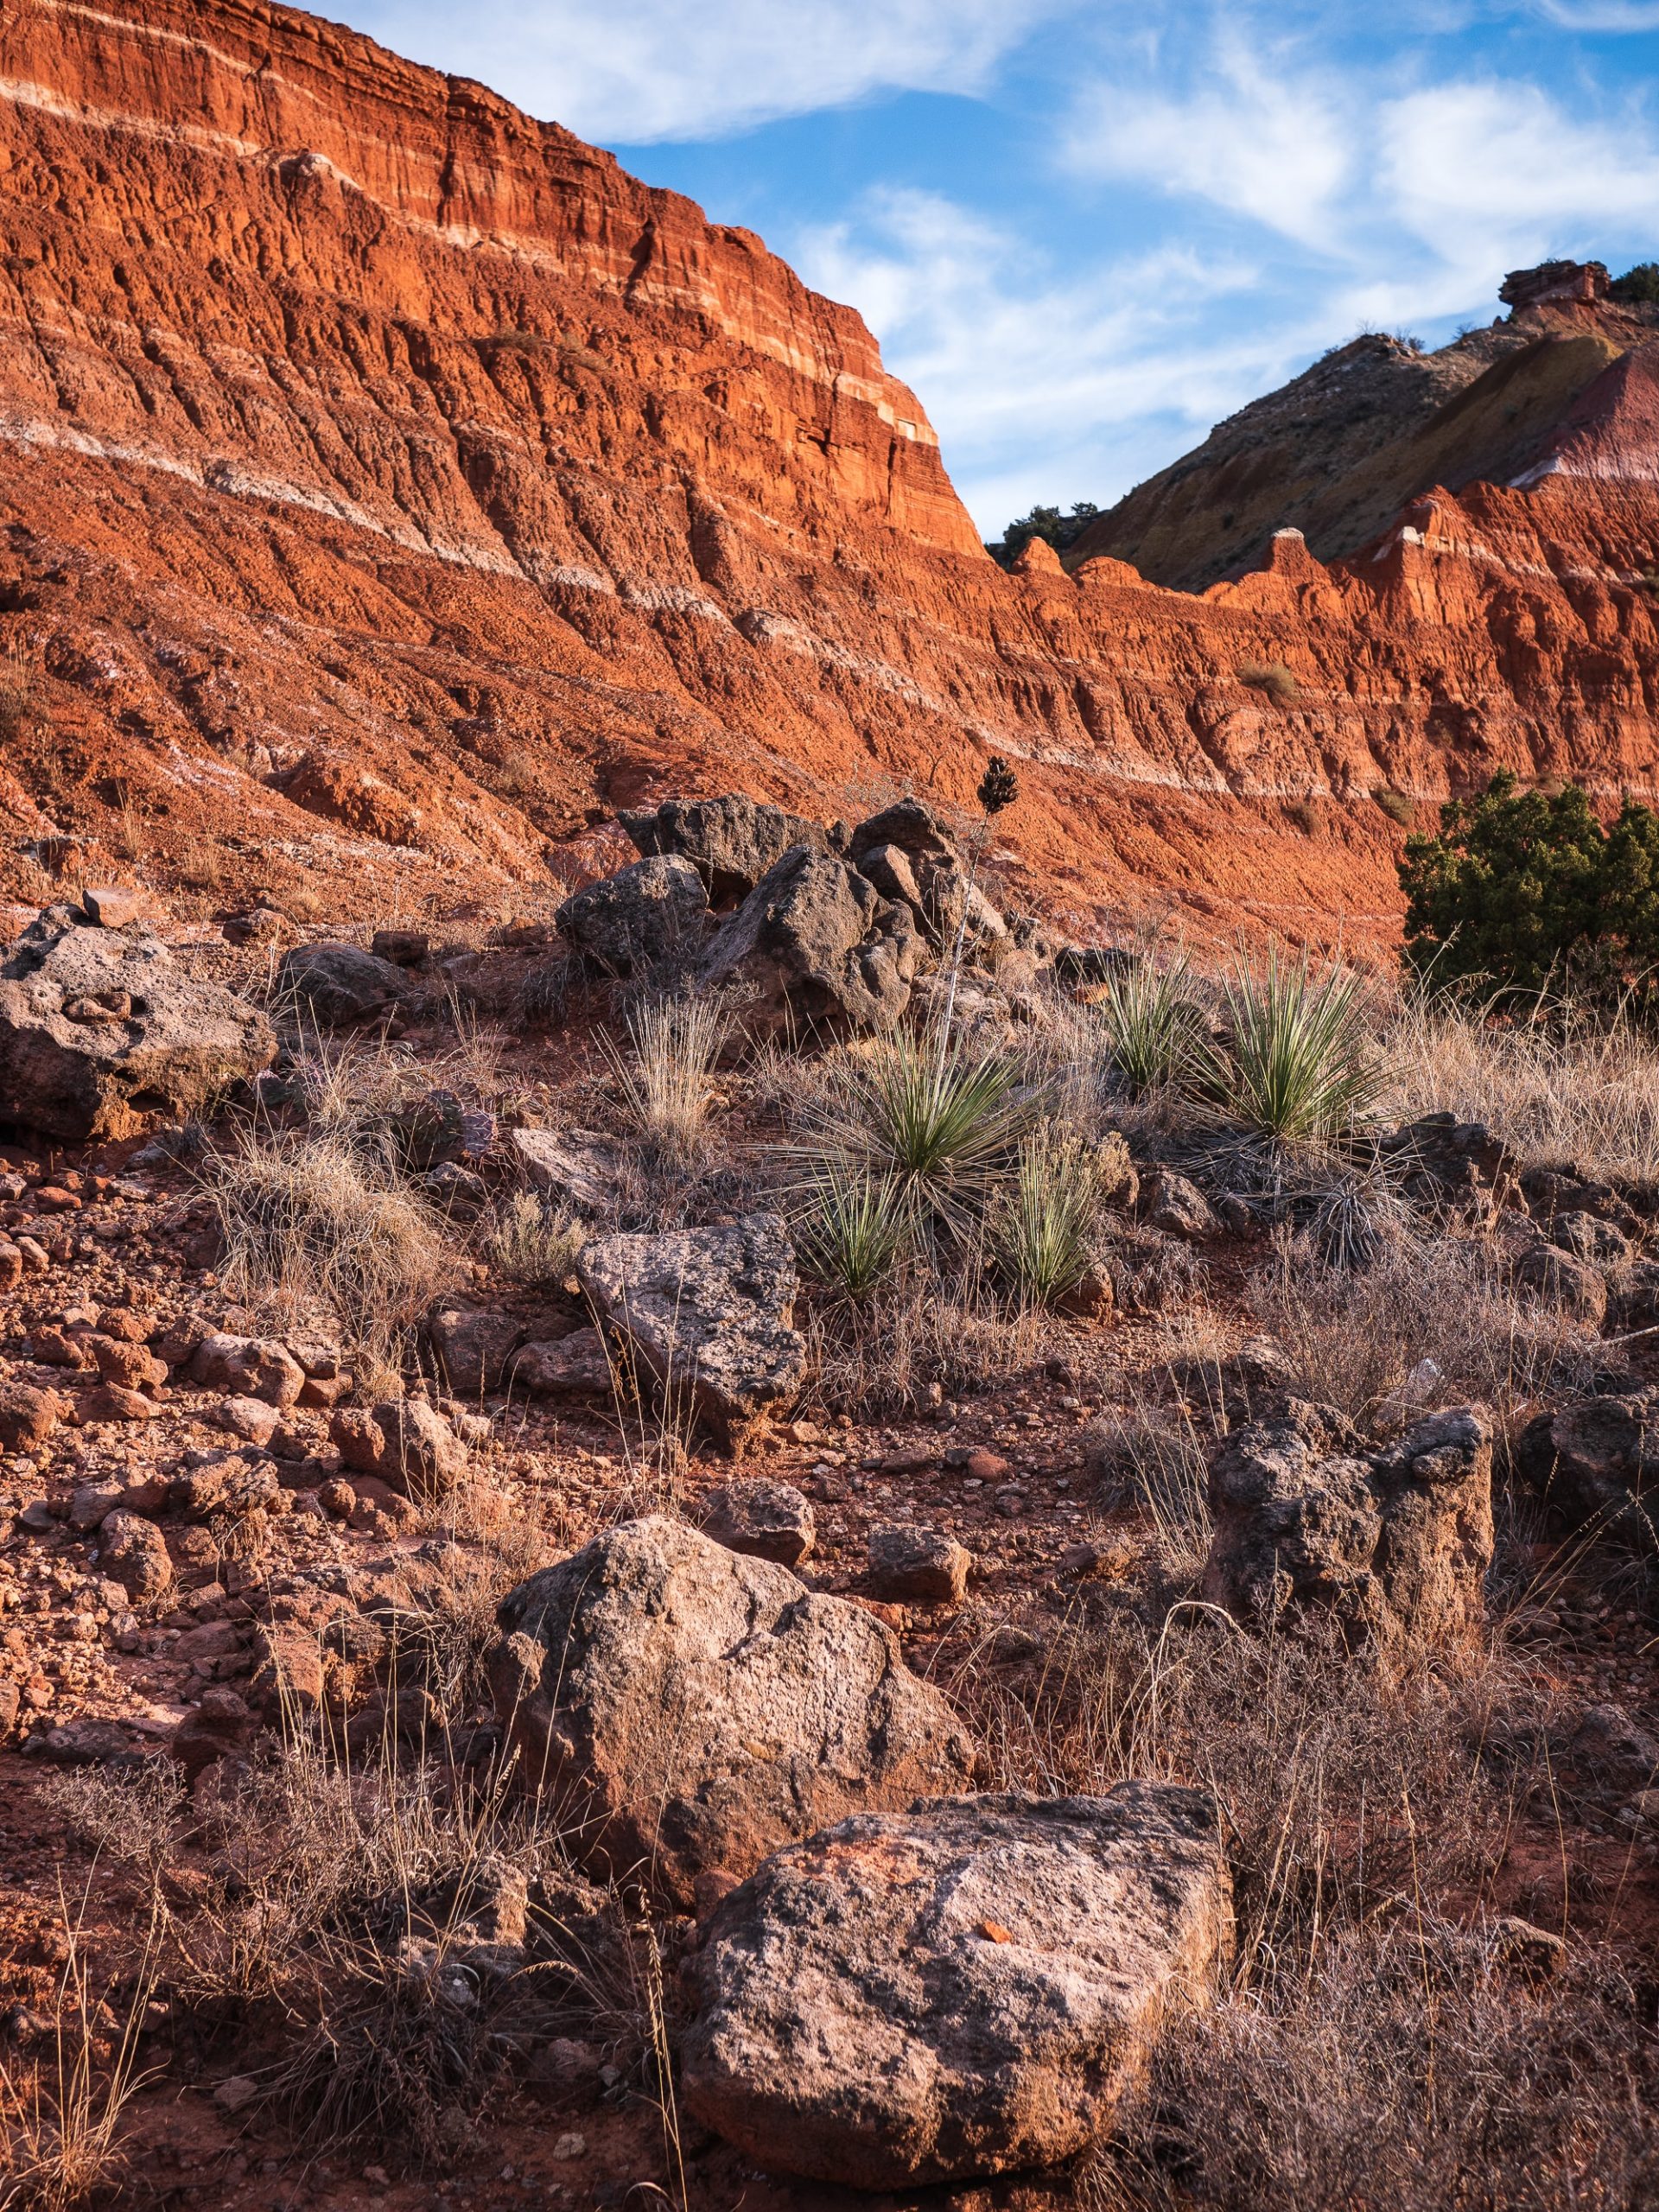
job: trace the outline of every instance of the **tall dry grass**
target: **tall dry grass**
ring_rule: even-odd
[[[1290,1239],[1281,1241],[1272,1262],[1250,1279],[1244,1295],[1252,1316],[1291,1354],[1306,1395],[1338,1408],[1363,1426],[1391,1430],[1436,1407],[1475,1400],[1488,1407],[1506,1432],[1539,1397],[1587,1388],[1595,1370],[1595,1343],[1585,1328],[1560,1312],[1519,1302],[1510,1294],[1499,1255],[1476,1239],[1446,1236],[1387,1240],[1363,1268],[1321,1262]]]
[[[348,1342],[381,1356],[418,1321],[449,1281],[454,1260],[435,1218],[379,1150],[337,1130],[286,1136],[248,1133],[207,1164],[205,1181],[218,1217],[224,1249],[219,1275],[232,1294],[279,1314],[302,1319],[320,1309],[333,1315]]]
[[[1438,1110],[1485,1122],[1531,1166],[1576,1161],[1592,1174],[1646,1179],[1659,1177],[1659,1038],[1623,1015],[1596,1020],[1557,1007],[1536,1021],[1506,1021],[1443,995],[1407,995],[1386,1015],[1382,1030],[1382,1105],[1402,1121]]]

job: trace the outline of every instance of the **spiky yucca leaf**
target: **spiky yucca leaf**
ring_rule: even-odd
[[[987,1219],[988,1243],[1000,1274],[1025,1305],[1053,1306],[1077,1287],[1093,1262],[1095,1232],[1103,1182],[1096,1155],[1086,1143],[1044,1128],[1028,1136],[1021,1145],[1012,1185],[998,1194]]]
[[[798,1250],[810,1274],[851,1299],[863,1299],[889,1279],[915,1238],[915,1209],[903,1185],[895,1179],[829,1162],[817,1173],[801,1193],[795,1226]]]
[[[1184,955],[1162,969],[1143,953],[1109,979],[1096,1011],[1114,1071],[1134,1092],[1142,1093],[1174,1086],[1189,1072],[1200,1036],[1197,1010],[1189,996],[1190,970]]]
[[[1241,962],[1222,985],[1232,1041],[1226,1051],[1205,1043],[1195,1052],[1192,1078],[1193,1090],[1230,1118],[1279,1142],[1318,1141],[1342,1135],[1363,1118],[1378,1096],[1380,1083],[1364,1018],[1364,988],[1359,978],[1332,965],[1317,971],[1307,952],[1291,961],[1272,948],[1260,968]]]
[[[969,1054],[958,1046],[941,1051],[936,1040],[901,1034],[884,1039],[849,1064],[829,1100],[814,1116],[806,1141],[797,1151],[807,1185],[825,1172],[858,1173],[895,1183],[919,1220],[930,1217],[964,1230],[1012,1168],[1021,1141],[1039,1119],[1040,1103],[1024,1090],[1019,1067],[1002,1056]]]

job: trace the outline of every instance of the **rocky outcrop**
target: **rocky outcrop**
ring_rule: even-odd
[[[580,1285],[602,1319],[631,1352],[643,1383],[664,1402],[671,1421],[692,1418],[708,1428],[725,1451],[740,1453],[753,1430],[795,1398],[807,1376],[806,1344],[792,1325],[798,1283],[794,1253],[779,1216],[756,1213],[728,1226],[648,1234],[616,1234],[584,1245],[577,1262]]]
[[[905,1814],[855,1815],[775,1854],[715,1910],[690,1968],[699,2009],[682,2044],[683,2099],[690,2112],[767,2170],[865,2190],[896,2190],[1052,2164],[1083,2151],[1106,2126],[1171,2012],[1206,2004],[1231,1941],[1231,1898],[1214,1802],[1202,1790],[1130,1782],[1103,1796],[1046,1799],[1014,1795],[919,1802]]]
[[[1659,1385],[1596,1398],[1537,1414],[1523,1429],[1515,1446],[1517,1471],[1567,1522],[1655,1548],[1659,1522]]]
[[[386,1015],[411,993],[404,969],[352,944],[329,942],[294,946],[283,957],[277,973],[278,990],[289,999],[302,1017],[325,1027],[348,1027]]]
[[[959,1603],[964,1594],[973,1558],[963,1545],[938,1529],[906,1524],[887,1524],[871,1529],[868,1543],[869,1581],[873,1593],[880,1599],[931,1605]]]
[[[794,1484],[765,1478],[729,1483],[718,1486],[703,1502],[700,1521],[703,1533],[728,1549],[794,1567],[812,1552],[816,1538],[816,1520],[810,1503]]]
[[[575,951],[602,974],[621,977],[640,972],[677,955],[686,959],[698,950],[709,903],[702,877],[689,861],[672,855],[646,858],[576,893],[561,905],[556,916],[560,931]]]
[[[262,1013],[219,986],[194,979],[181,969],[164,944],[141,929],[118,931],[85,925],[76,909],[54,908],[41,914],[0,963],[0,1118],[70,1143],[132,1135],[156,1115],[183,1116],[207,1104],[231,1084],[269,1065],[277,1050],[275,1034]]]
[[[1432,1415],[1382,1451],[1361,1452],[1339,1414],[1294,1400],[1281,1414],[1233,1430],[1216,1448],[1210,1467],[1210,1500],[1215,1529],[1204,1576],[1204,1596],[1252,1625],[1265,1628],[1308,1610],[1334,1618],[1352,1640],[1377,1640],[1404,1635],[1435,1639],[1463,1635],[1482,1618],[1484,1578],[1492,1556],[1491,1433],[1484,1415],[1468,1408]]]
[[[734,793],[709,801],[694,802],[672,799],[651,810],[623,811],[620,823],[642,855],[677,855],[696,868],[712,905],[722,908],[746,896],[791,847],[829,849],[830,840],[823,826],[779,807]]]
[[[719,930],[702,963],[702,980],[711,987],[731,989],[739,1002],[745,1024],[758,1032],[788,1031],[810,1036],[893,1027],[905,1012],[919,960],[922,942],[908,908],[883,899],[866,876],[832,854],[798,846],[787,852]]]
[[[810,1593],[784,1567],[738,1554],[676,1522],[653,1518],[622,1525],[520,1586],[502,1603],[489,1669],[495,1707],[518,1758],[521,1784],[541,1794],[589,1866],[645,1885],[683,1906],[696,1901],[700,1878],[746,1876],[767,1853],[855,1808],[896,1806],[920,1793],[966,1788],[975,1764],[974,1746],[939,1694],[909,1673],[892,1631],[855,1605]]]

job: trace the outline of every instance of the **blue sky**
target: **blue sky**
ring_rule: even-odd
[[[1495,314],[1503,271],[1556,254],[1605,258],[1615,270],[1659,256],[1659,0],[1391,0],[1391,4],[1161,5],[1159,0],[338,0],[354,24],[413,58],[481,79],[524,108],[613,149],[641,177],[688,193],[715,219],[754,228],[816,287],[860,308],[936,423],[953,479],[988,534],[1036,501],[1108,503],[1198,441],[1215,421],[1364,327],[1413,330],[1432,344]]]

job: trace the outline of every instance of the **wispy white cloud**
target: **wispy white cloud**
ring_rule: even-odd
[[[1557,26],[1574,32],[1631,34],[1659,29],[1659,7],[1650,0],[1534,0],[1534,11]]]
[[[977,92],[998,61],[1044,17],[1063,12],[1077,0],[721,0],[702,8],[663,0],[480,0],[460,9],[449,0],[358,0],[353,21],[407,56],[484,80],[525,109],[600,141],[630,143],[709,137],[896,90]]]
[[[1082,276],[1044,263],[1021,235],[931,193],[873,191],[842,224],[800,232],[789,241],[792,259],[817,288],[856,304],[878,334],[888,364],[922,393],[959,491],[988,535],[1038,499],[1063,501],[1136,480],[1287,370],[1307,327],[1214,327],[1218,303],[1252,292],[1260,273],[1249,260],[1177,247],[1108,259]]]
[[[1332,73],[1287,70],[1268,60],[1241,35],[1228,32],[1202,80],[1185,92],[1113,75],[1086,87],[1076,100],[1062,140],[1062,157],[1075,175],[1103,180],[1139,179],[1167,191],[1208,200],[1306,243],[1319,244],[1330,226],[1333,206],[1351,183],[1357,162],[1345,87]]]

